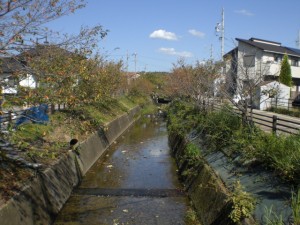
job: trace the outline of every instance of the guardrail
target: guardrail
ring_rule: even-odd
[[[10,110],[2,112],[2,115],[0,115],[0,128],[1,130],[5,130],[7,129],[9,124],[14,124],[16,120],[23,116],[22,113],[28,109],[27,107],[27,109],[17,110]],[[53,105],[55,104],[49,104],[48,107],[48,113],[52,114],[56,111],[67,108],[65,104],[59,104]]]
[[[276,133],[299,134],[300,130],[300,119],[295,118],[295,119],[282,115],[274,114],[270,112],[256,110],[252,111],[252,116],[250,110],[248,109],[246,117],[248,121],[253,122],[253,123],[258,125],[264,130]],[[234,112],[240,116],[241,116],[242,112],[237,109],[238,108],[233,107]],[[214,104],[214,109],[221,109],[222,105],[220,104]]]

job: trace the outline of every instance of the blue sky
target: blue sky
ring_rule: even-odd
[[[184,57],[187,63],[194,64],[197,60],[201,61],[210,58],[211,46],[213,47],[213,59],[220,59],[221,53],[221,45],[215,30],[216,23],[221,22],[221,12],[223,7],[225,14],[225,53],[235,47],[235,38],[241,38],[248,39],[253,37],[280,42],[285,46],[296,47],[296,42],[300,28],[300,0],[294,0],[184,0],[89,0],[85,8],[77,11],[73,14],[59,19],[48,24],[51,29],[64,33],[75,33],[79,31],[81,26],[90,26],[101,25],[110,31],[105,39],[99,42],[100,52],[112,60],[123,60],[126,65],[127,53],[129,57],[128,63],[129,71],[135,71],[135,59],[134,55],[136,52],[136,71],[170,71],[180,57]]]

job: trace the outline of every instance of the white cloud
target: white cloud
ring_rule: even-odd
[[[194,29],[190,29],[188,32],[194,36],[202,38],[205,36],[205,33],[198,31]]]
[[[193,55],[191,52],[184,51],[182,52],[178,52],[173,48],[163,48],[163,47],[159,49],[159,51],[165,54],[169,55],[173,55],[183,57],[189,58],[194,56]]]
[[[161,29],[160,29],[158,30],[157,30],[151,33],[149,37],[152,38],[162,39],[169,40],[178,40],[178,38],[175,33],[169,32],[165,30]]]
[[[254,14],[244,9],[240,9],[242,10],[237,10],[234,12],[245,16],[254,16]]]

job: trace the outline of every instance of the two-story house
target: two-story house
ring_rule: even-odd
[[[40,85],[38,78],[28,64],[27,61],[34,57],[38,57],[42,55],[46,55],[51,61],[51,55],[64,54],[68,56],[75,55],[81,57],[81,56],[61,48],[54,45],[36,45],[36,46],[20,54],[13,57],[0,57],[0,87],[2,87],[2,94],[17,94],[17,88],[18,86],[32,89],[36,88]]]
[[[237,38],[236,39],[238,43],[236,47],[224,55],[224,59],[226,63],[226,67],[225,70],[227,86],[229,91],[233,95],[242,90],[244,86],[250,83],[257,84],[263,82],[277,80],[280,72],[281,64],[284,55],[287,54],[289,59],[289,64],[291,65],[292,79],[294,85],[291,90],[291,98],[295,98],[300,92],[300,49],[298,49],[282,46],[282,43],[255,38],[251,38],[248,40]]]
[[[16,94],[17,92],[17,87],[18,85],[23,87],[30,88],[36,88],[37,84],[34,76],[30,74],[29,70],[26,66],[26,62],[20,60],[15,57],[3,57],[1,58],[0,59],[0,86],[2,89],[2,93],[5,94]],[[19,75],[22,74],[21,76]]]

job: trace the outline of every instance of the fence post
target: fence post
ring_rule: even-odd
[[[55,110],[55,105],[53,104],[52,103],[50,107],[51,109],[51,114],[54,114]]]
[[[12,123],[12,111],[10,109],[8,112],[8,120],[9,124]]]
[[[277,134],[276,133],[277,121],[277,116],[275,115],[273,115],[272,128],[273,133]]]

